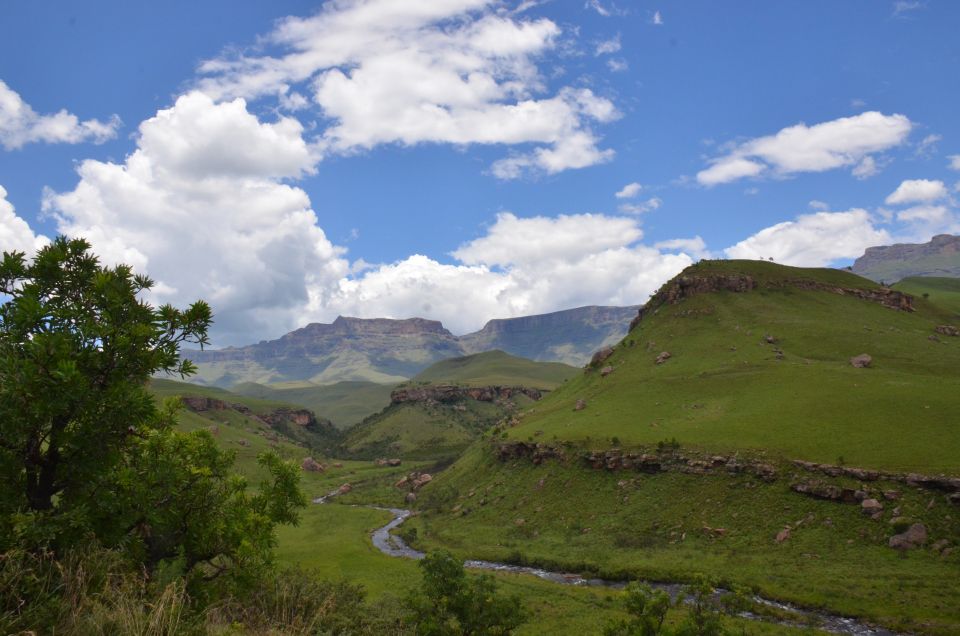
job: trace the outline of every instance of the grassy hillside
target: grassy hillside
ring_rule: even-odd
[[[465,557],[520,562],[621,577],[684,580],[701,573],[803,605],[823,607],[915,633],[954,634],[960,629],[958,554],[943,548],[960,544],[960,516],[943,492],[891,480],[868,481],[808,472],[790,462],[797,459],[898,472],[960,473],[960,337],[929,338],[937,325],[951,323],[951,312],[921,296],[913,300],[914,312],[894,310],[875,300],[898,300],[870,281],[843,271],[789,268],[762,262],[720,261],[691,267],[654,296],[643,318],[602,365],[614,368],[605,378],[594,368],[567,382],[491,440],[480,441],[421,493],[422,514],[411,524],[420,548],[446,547]],[[883,509],[871,519],[858,504],[815,498],[793,490],[811,481],[864,493],[858,497],[879,499]],[[619,451],[643,453],[659,462],[680,456],[674,467],[650,474],[585,459]],[[917,521],[929,534],[926,546],[902,554],[888,547],[889,538]],[[517,448],[549,448],[552,455],[535,464],[529,456],[498,456],[501,445]],[[770,467],[772,477],[728,467],[729,463]],[[865,352],[873,358],[870,368],[853,368],[849,359]],[[672,354],[659,365],[655,360],[663,351]]]
[[[489,386],[493,385],[530,387],[549,390],[555,388],[579,372],[577,368],[562,363],[550,362],[539,362],[519,357],[497,350],[444,360],[434,364],[415,376],[411,381],[417,383],[450,383],[471,386]]]
[[[266,385],[248,382],[236,385],[230,388],[232,393],[267,400],[284,402],[297,405],[311,410],[330,420],[340,429],[344,429],[383,409],[390,403],[390,395],[393,385],[359,381],[346,381],[328,385],[319,385],[308,382],[287,382]]]
[[[960,316],[960,278],[934,277],[908,277],[895,284],[893,288],[918,297],[922,297],[934,304],[945,308],[956,316]]]
[[[762,286],[746,294],[727,291],[695,295],[677,304],[664,304],[637,325],[606,363],[616,369],[605,378],[592,371],[566,383],[507,434],[512,438],[525,439],[541,429],[551,439],[600,442],[616,437],[625,445],[649,445],[668,439],[715,450],[762,449],[790,458],[834,463],[841,455],[848,464],[886,469],[960,472],[960,339],[941,336],[937,342],[929,339],[936,325],[952,320],[949,313],[921,297],[914,300],[916,312],[899,311],[847,294],[777,285],[780,280],[799,278],[830,287],[875,290],[879,287],[856,275],[834,270],[799,270],[764,262],[708,262],[688,271],[697,276],[750,274]],[[853,368],[848,359],[865,352],[874,358],[870,369]],[[666,350],[672,357],[658,365],[655,358]],[[576,400],[584,400],[587,408],[574,412]]]

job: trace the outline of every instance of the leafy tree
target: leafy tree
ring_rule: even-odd
[[[447,552],[437,551],[426,556],[420,563],[423,574],[421,594],[413,597],[409,602],[413,615],[412,620],[417,627],[417,633],[425,636],[484,635],[494,636],[509,634],[526,620],[517,596],[503,597],[497,593],[496,582],[488,575],[473,577],[467,575],[461,562]]]
[[[662,633],[664,620],[671,605],[670,595],[661,590],[654,590],[649,585],[636,582],[631,582],[626,586],[624,603],[631,618],[608,625],[604,632],[606,636],[656,636]]]
[[[694,583],[685,587],[686,599],[682,595],[677,602],[685,602],[689,608],[688,618],[680,625],[676,632],[677,636],[722,636],[727,633],[723,626],[720,608],[714,598],[715,589],[705,577],[699,577]]]

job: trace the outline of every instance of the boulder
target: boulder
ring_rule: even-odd
[[[960,337],[960,328],[952,325],[940,325],[935,328],[936,332],[940,334],[955,337]]]
[[[432,475],[424,473],[412,480],[411,485],[413,490],[417,490],[428,483],[432,481]]]
[[[791,531],[789,527],[782,529],[777,535],[775,539],[778,544],[782,543],[790,538],[791,534]]]
[[[386,465],[387,465],[391,467],[396,467],[401,465],[401,460],[397,458],[395,458],[387,460]]]
[[[601,369],[600,373],[601,377],[605,377],[607,376],[614,371],[614,367],[610,366],[606,366]]]
[[[612,356],[615,350],[611,347],[605,347],[594,353],[589,364],[592,367],[596,367],[598,366]]]
[[[659,354],[655,360],[655,363],[659,365],[663,363],[667,360],[673,356],[669,351],[664,351]]]
[[[336,492],[337,495],[341,495],[351,492],[352,488],[351,484],[345,483],[338,488]]]
[[[927,540],[927,531],[924,525],[920,523],[915,523],[908,528],[905,532],[895,535],[890,538],[888,543],[889,547],[902,550],[911,549],[924,544]]]
[[[862,500],[861,505],[861,509],[864,514],[872,516],[883,511],[883,506],[878,500],[871,498]]]
[[[324,472],[325,468],[318,462],[314,458],[310,457],[305,457],[302,462],[301,466],[304,471],[311,472]]]
[[[579,411],[583,410],[586,406],[586,401],[582,399],[577,399],[575,406],[573,410],[575,411]]]
[[[872,357],[868,354],[864,353],[857,356],[852,357],[849,361],[852,366],[856,368],[867,368],[871,366],[872,362]]]
[[[412,492],[409,492],[405,497],[405,501],[407,504],[411,504],[417,501],[417,497],[416,493]]]

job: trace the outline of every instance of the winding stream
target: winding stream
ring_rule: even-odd
[[[902,634],[882,628],[868,626],[853,619],[832,614],[817,610],[803,609],[790,604],[754,596],[753,600],[757,603],[791,613],[797,617],[795,621],[781,621],[780,624],[801,627],[812,625],[826,632],[855,636],[907,636]],[[533,567],[519,566],[496,562],[476,560],[469,560],[464,563],[465,568],[531,575],[541,579],[564,585],[603,587],[617,589],[625,588],[626,582],[584,577],[578,574],[555,572]],[[413,514],[409,510],[368,505],[363,507],[390,512],[393,516],[392,520],[372,533],[372,543],[380,551],[387,556],[414,559],[423,559],[425,554],[410,547],[398,536],[390,533]],[[683,588],[682,584],[647,582],[651,587],[668,592],[675,599]],[[773,619],[744,611],[740,616],[749,619],[771,622]],[[314,499],[314,503],[327,503],[329,496]]]

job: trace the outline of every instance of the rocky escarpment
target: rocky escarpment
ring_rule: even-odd
[[[746,293],[759,289],[774,289],[793,288],[803,290],[820,291],[854,297],[865,301],[878,303],[889,308],[904,311],[913,311],[913,296],[884,287],[872,289],[830,284],[819,281],[801,278],[774,280],[758,280],[749,275],[742,274],[684,273],[672,279],[662,286],[639,311],[629,326],[631,330],[646,316],[655,312],[665,305],[677,304],[688,298],[701,294],[720,292]]]
[[[317,418],[311,410],[288,407],[281,407],[268,412],[255,413],[244,404],[231,403],[215,398],[196,396],[181,396],[181,402],[185,408],[196,413],[234,411],[285,435],[292,440],[323,449],[331,448],[343,435],[327,420]]]
[[[935,276],[960,277],[960,236],[941,234],[933,237],[929,242],[920,244],[898,244],[867,248],[863,256],[857,259],[851,267],[853,272],[870,279],[892,283],[909,276]]]
[[[398,404],[416,402],[426,402],[430,401],[444,403],[459,402],[467,399],[484,402],[492,402],[509,399],[518,395],[524,395],[533,400],[541,400],[544,391],[525,387],[492,386],[480,387],[465,387],[453,385],[426,385],[428,386],[404,387],[394,390],[391,394],[391,404]]]

